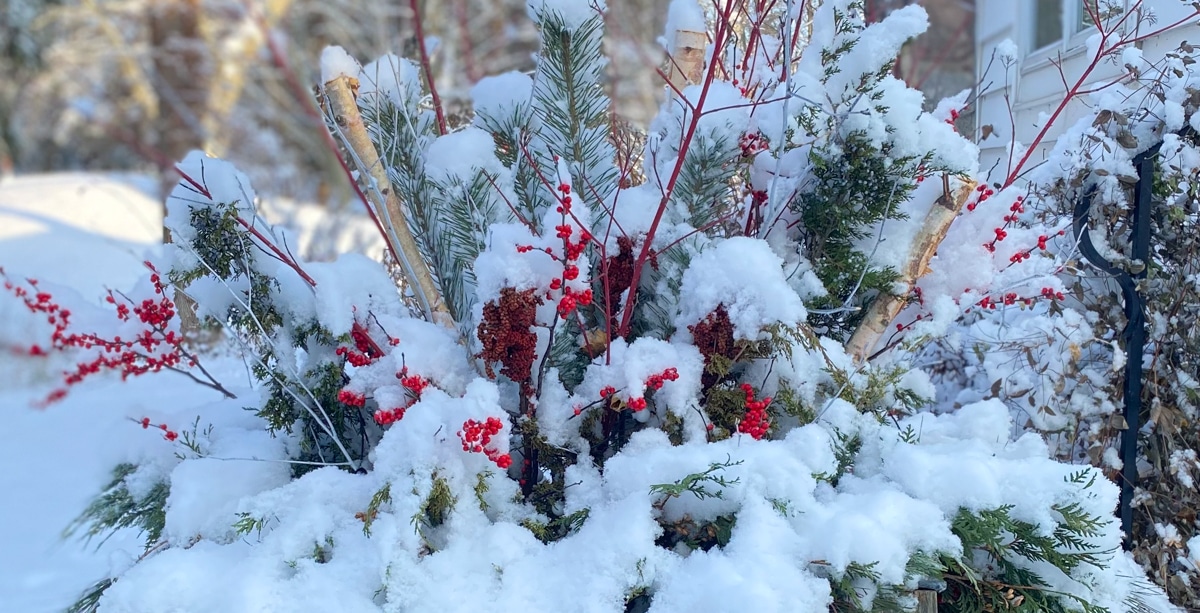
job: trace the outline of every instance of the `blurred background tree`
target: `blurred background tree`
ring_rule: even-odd
[[[352,198],[333,153],[324,145],[319,123],[313,118],[310,86],[318,81],[317,59],[326,44],[338,43],[364,61],[389,51],[416,58],[414,15],[420,13],[438,87],[450,110],[463,109],[472,84],[487,74],[532,69],[537,37],[527,17],[524,0],[11,0],[0,7],[0,99],[0,167],[26,173],[59,170],[128,170],[158,175],[165,187],[175,181],[170,167],[193,147],[233,160],[248,172],[261,193],[326,204],[346,204]],[[665,91],[656,70],[663,57],[658,41],[669,0],[608,0],[609,81],[616,113],[632,126],[645,127]],[[931,15],[932,31],[909,46],[898,65],[897,74],[935,99],[973,85],[973,2],[961,0],[864,0],[867,18],[877,19],[911,2],[925,5]],[[751,9],[781,0],[748,0]]]

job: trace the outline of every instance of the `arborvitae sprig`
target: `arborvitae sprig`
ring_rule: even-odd
[[[98,609],[100,601],[107,589],[115,583],[116,578],[106,578],[96,582],[87,588],[84,592],[71,606],[66,609],[66,613],[95,613]]]
[[[706,470],[688,475],[670,484],[659,484],[651,485],[650,492],[664,497],[659,501],[663,504],[671,498],[679,497],[686,492],[701,500],[708,498],[723,498],[723,489],[739,482],[739,478],[728,479],[717,473],[731,467],[741,465],[744,461],[733,461],[728,458],[724,462],[712,463]],[[721,489],[710,490],[708,484],[711,484]]]
[[[103,490],[68,527],[64,532],[64,536],[82,534],[89,542],[92,538],[103,535],[101,545],[118,530],[126,528],[136,528],[144,535],[146,550],[158,542],[165,526],[165,507],[170,488],[166,482],[157,483],[143,496],[135,497],[129,490],[125,480],[137,471],[137,466],[124,462],[113,469],[112,478]]]
[[[811,155],[813,181],[809,190],[799,196],[794,205],[803,222],[802,236],[807,258],[813,263],[815,272],[828,291],[828,297],[816,302],[814,306],[835,309],[834,314],[815,314],[809,319],[817,326],[827,328],[834,337],[850,334],[857,325],[863,311],[837,311],[838,306],[863,307],[876,295],[888,292],[897,275],[893,270],[869,262],[870,252],[861,251],[857,243],[868,236],[869,228],[886,219],[905,219],[900,207],[911,195],[916,183],[907,177],[904,169],[911,168],[914,175],[917,161],[910,159],[891,159],[886,149],[878,149],[861,132],[853,132],[842,141],[815,148]]]
[[[1068,575],[1082,564],[1104,566],[1108,552],[1096,551],[1087,539],[1099,535],[1099,530],[1108,520],[1087,513],[1078,502],[1053,506],[1062,518],[1055,526],[1051,536],[1046,536],[1039,526],[1013,518],[1011,505],[977,511],[961,509],[952,522],[952,530],[962,541],[966,553],[961,561],[944,558],[947,568],[945,578],[951,585],[943,599],[949,611],[974,611],[1008,610],[1031,613],[1044,611],[1063,612],[1081,609],[1089,613],[1099,613],[1101,609],[1076,596],[1050,589],[1043,578],[1028,567],[1033,562],[1047,562]],[[1068,477],[1068,481],[1079,484],[1082,493],[1095,481],[1091,470],[1083,470]],[[973,553],[979,553],[987,566],[981,568]]]
[[[226,315],[232,325],[244,331],[247,339],[260,342],[282,323],[283,317],[274,306],[272,295],[278,288],[277,281],[256,269],[254,264],[257,260],[259,251],[252,236],[238,221],[242,212],[234,202],[190,209],[189,223],[195,235],[183,249],[189,251],[200,261],[190,269],[173,269],[167,276],[176,287],[185,287],[201,277],[214,276],[232,288],[241,286],[249,289],[240,291],[238,297],[241,304],[233,304]]]

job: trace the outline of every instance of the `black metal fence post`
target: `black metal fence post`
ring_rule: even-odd
[[[1152,199],[1155,174],[1155,159],[1162,146],[1162,141],[1136,156],[1133,161],[1138,173],[1131,216],[1131,258],[1141,263],[1141,268],[1133,272],[1118,267],[1100,255],[1091,240],[1087,226],[1095,189],[1088,190],[1076,204],[1073,219],[1073,229],[1081,252],[1090,263],[1101,271],[1114,277],[1121,287],[1127,324],[1122,334],[1125,342],[1126,362],[1124,389],[1124,414],[1126,428],[1122,435],[1120,454],[1123,462],[1119,511],[1126,549],[1132,546],[1132,499],[1137,483],[1138,435],[1141,428],[1143,369],[1143,357],[1146,338],[1144,302],[1137,288],[1137,281],[1145,278],[1150,264],[1150,254]],[[1188,127],[1180,136],[1194,136],[1194,132]]]

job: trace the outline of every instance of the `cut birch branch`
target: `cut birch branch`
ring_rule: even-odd
[[[359,168],[361,181],[367,184],[365,192],[377,211],[385,212],[381,217],[388,234],[385,238],[391,243],[393,253],[399,254],[412,287],[418,295],[429,319],[454,331],[455,323],[409,227],[402,203],[392,188],[385,168],[368,134],[356,101],[357,80],[343,75],[325,83],[325,93],[336,124],[347,147],[355,158],[352,162]]]
[[[674,55],[667,58],[670,65],[670,80],[673,91],[682,91],[686,86],[699,84],[702,80],[704,75],[704,66],[705,50],[707,43],[707,33],[687,30],[679,30],[675,32]]]
[[[865,362],[878,342],[891,328],[892,323],[907,303],[908,294],[919,278],[929,272],[929,264],[952,224],[975,187],[973,180],[966,182],[952,190],[950,186],[949,177],[943,176],[943,193],[932,206],[911,245],[903,266],[898,270],[899,278],[896,283],[897,293],[879,296],[870,306],[862,322],[846,344],[847,352],[859,363]]]

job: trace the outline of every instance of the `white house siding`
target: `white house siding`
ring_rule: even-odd
[[[1095,32],[1094,28],[1076,34],[1046,49],[1030,51],[1033,25],[1034,0],[977,0],[976,42],[977,48],[977,74],[981,75],[984,85],[991,84],[977,102],[976,136],[980,139],[982,168],[986,171],[996,165],[991,180],[1003,180],[1008,170],[1009,146],[1015,130],[1016,142],[1026,144],[1033,141],[1066,93],[1066,88],[1053,62],[1061,59],[1063,73],[1069,86],[1073,84],[1091,61],[1086,49],[1086,39]],[[1173,50],[1186,39],[1200,44],[1200,28],[1192,22],[1141,42],[1146,58],[1155,58]],[[1086,98],[1071,103],[1051,128],[1025,168],[1041,160],[1058,135],[1087,111]],[[1175,22],[1193,11],[1191,3],[1178,0],[1145,0],[1143,5],[1157,14],[1157,26],[1143,25],[1143,31],[1152,30]],[[1007,71],[997,58],[989,72],[984,74],[998,45],[1011,39],[1019,50],[1017,63]],[[1120,75],[1124,68],[1107,61],[1097,67],[1089,79],[1089,84],[1102,84]],[[1006,81],[1010,86],[1011,117],[1004,97]],[[987,139],[981,139],[987,125],[994,131]],[[1136,0],[1126,0],[1130,6]]]

